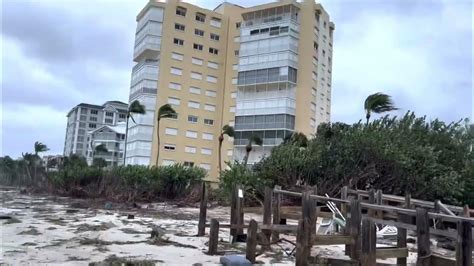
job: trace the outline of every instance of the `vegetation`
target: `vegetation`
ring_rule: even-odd
[[[371,115],[371,113],[382,113],[392,111],[397,109],[394,105],[393,100],[392,102],[391,96],[378,92],[367,97],[364,104],[364,108],[366,113],[366,126],[367,124],[368,126]]]
[[[219,143],[218,154],[218,173],[221,173],[222,171],[222,144],[224,139],[224,135],[226,135],[229,137],[234,137],[234,129],[233,127],[228,125],[224,125],[218,139]]]
[[[145,106],[141,104],[137,99],[130,104],[127,112],[126,123],[126,128],[125,139],[124,143],[127,143],[129,119],[133,119],[132,120],[136,125],[136,122],[133,116],[133,114],[144,114],[146,113]],[[124,157],[123,155],[124,160],[124,164],[125,164],[127,148],[125,144],[124,151]]]
[[[177,115],[176,111],[172,108],[170,104],[166,104],[162,106],[161,106],[158,111],[157,122],[156,126],[157,126],[157,152],[156,161],[155,165],[158,165],[159,161],[160,148],[160,123],[161,119],[166,118],[171,118]]]

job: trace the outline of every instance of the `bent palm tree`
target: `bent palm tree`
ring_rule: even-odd
[[[368,126],[371,115],[371,113],[381,113],[395,110],[399,109],[395,107],[390,95],[378,92],[370,95],[366,98],[364,105],[364,107],[366,114],[366,126],[367,124]]]
[[[49,148],[44,144],[38,141],[37,140],[34,144],[34,155],[32,158],[32,162],[34,166],[34,177],[36,180],[37,174],[37,169],[38,165],[41,161],[40,156],[39,158],[39,153],[45,152],[49,150]]]
[[[222,170],[221,159],[221,154],[222,144],[224,139],[224,135],[228,135],[230,137],[234,137],[234,129],[233,127],[228,125],[224,125],[218,139],[219,143],[218,156],[218,170],[219,176]]]
[[[252,143],[253,144],[257,144],[255,145],[261,146],[263,145],[263,141],[259,136],[255,135],[251,135],[248,140],[249,141],[245,148],[246,148],[246,154],[244,158],[244,163],[245,167],[247,165],[250,153],[253,149]]]
[[[159,108],[157,118],[157,128],[156,132],[157,136],[157,144],[158,144],[156,160],[156,164],[157,166],[159,161],[160,145],[160,133],[159,135],[160,129],[160,123],[161,119],[166,118],[170,118],[176,116],[176,111],[172,108],[170,104],[165,104]]]
[[[130,104],[127,112],[126,123],[126,129],[124,145],[123,163],[125,166],[126,154],[127,149],[126,147],[128,135],[128,131],[129,119],[131,118],[134,123],[136,124],[136,123],[132,115],[133,114],[144,114],[146,113],[145,106],[141,104],[137,99]]]

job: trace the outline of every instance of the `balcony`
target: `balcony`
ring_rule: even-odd
[[[160,36],[150,35],[146,35],[142,40],[135,45],[134,54],[134,61],[137,62],[141,61],[145,59],[154,59],[158,58],[159,54],[160,54],[161,38]]]
[[[132,71],[131,82],[131,87],[133,87],[144,80],[157,81],[158,79],[159,74],[158,61],[153,60],[155,61],[152,62],[148,61],[142,62],[134,66],[134,67]]]

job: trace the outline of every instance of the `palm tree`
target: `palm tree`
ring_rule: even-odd
[[[123,163],[125,166],[126,155],[127,147],[126,147],[128,135],[128,129],[129,119],[131,118],[134,123],[136,124],[136,123],[132,115],[133,114],[144,114],[146,113],[145,106],[141,104],[137,99],[130,104],[127,112],[126,123],[126,129],[124,145]]]
[[[262,146],[263,142],[263,140],[258,136],[254,134],[250,136],[248,140],[249,141],[245,148],[246,148],[246,154],[244,158],[244,165],[248,165],[247,164],[249,157],[250,152],[254,149],[253,148],[252,144],[255,144],[259,146]]]
[[[156,160],[156,164],[157,166],[159,161],[160,145],[160,133],[159,135],[160,129],[160,123],[161,119],[166,118],[170,118],[176,116],[176,111],[172,108],[170,104],[165,104],[159,108],[157,118],[157,122],[156,126],[157,128],[156,132],[157,136],[157,144],[158,144]]]
[[[39,156],[39,153],[45,152],[49,150],[49,148],[44,144],[38,141],[37,140],[34,144],[34,155],[32,158],[33,161],[32,162],[34,165],[34,176],[35,180],[37,176],[37,167],[41,160]]]
[[[220,174],[222,170],[221,160],[221,156],[222,150],[221,152],[222,146],[222,144],[224,139],[224,135],[228,135],[230,137],[234,137],[234,129],[233,127],[228,125],[224,125],[222,129],[218,139],[219,143],[218,156],[218,168],[219,172],[218,173]]]
[[[394,106],[393,100],[392,102],[391,96],[379,92],[370,95],[367,97],[364,104],[364,108],[366,113],[366,125],[368,125],[371,115],[372,111],[374,113],[380,113],[387,112],[399,109]]]
[[[298,132],[294,132],[291,134],[286,136],[283,141],[284,144],[290,144],[295,145],[301,147],[307,147],[308,141],[308,139],[304,133]]]
[[[101,144],[100,144],[96,146],[95,146],[94,150],[94,154],[93,157],[97,151],[98,154],[99,153],[107,153],[108,151],[108,150],[105,144],[103,143]]]

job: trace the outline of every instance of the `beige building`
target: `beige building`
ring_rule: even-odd
[[[249,135],[259,135],[263,140],[264,146],[255,148],[249,159],[249,164],[259,160],[288,135],[296,131],[310,135],[314,133],[319,123],[329,121],[330,117],[332,44],[334,25],[321,5],[311,0],[300,2],[285,0],[247,8],[225,2],[211,11],[180,1],[170,0],[165,3],[151,0],[137,16],[137,29],[134,56],[135,66],[132,73],[130,101],[138,100],[146,105],[147,114],[139,116],[129,126],[126,163],[131,164],[156,164],[157,151],[156,124],[155,118],[158,107],[169,102],[178,113],[177,118],[161,120],[160,129],[160,153],[158,165],[178,163],[199,166],[209,171],[209,179],[216,179],[218,170],[218,137],[223,126],[227,124],[235,127],[236,135],[234,139],[226,137],[222,150],[223,165],[230,160],[242,160]]]

